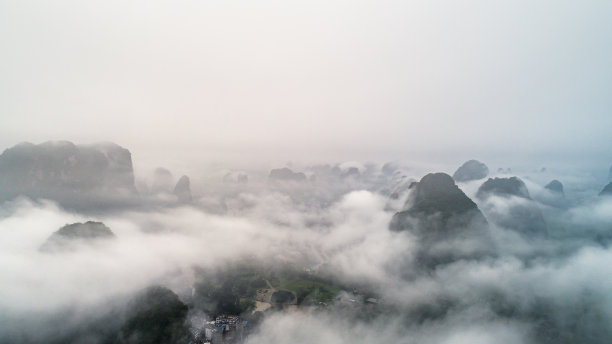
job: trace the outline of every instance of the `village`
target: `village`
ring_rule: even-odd
[[[232,315],[221,315],[210,321],[205,321],[201,323],[201,327],[193,330],[194,340],[190,342],[193,344],[227,344],[242,343],[247,339],[249,330],[248,321],[242,319],[238,316]]]

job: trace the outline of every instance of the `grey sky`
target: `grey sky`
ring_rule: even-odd
[[[612,126],[612,1],[274,1],[202,1],[60,1],[0,0],[0,149],[22,141],[40,142],[52,139],[68,139],[76,142],[115,141],[144,158],[156,154],[178,155],[205,160],[240,159],[394,159],[412,152],[464,152],[487,153],[590,154],[612,158],[609,130]]]

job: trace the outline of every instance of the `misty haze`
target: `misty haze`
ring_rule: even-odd
[[[316,343],[487,344],[612,343],[612,123],[612,1],[353,1],[201,0],[155,1],[0,0],[0,344],[24,343],[125,344],[297,344]]]

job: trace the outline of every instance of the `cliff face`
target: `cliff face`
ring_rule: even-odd
[[[599,194],[599,196],[612,196],[612,182],[611,182],[605,186]]]
[[[475,203],[458,188],[451,177],[443,173],[435,173],[424,176],[420,182],[411,184],[412,198],[408,200],[407,209],[394,215],[390,229],[398,231],[407,229],[420,231],[428,235],[432,232],[437,232],[444,235],[449,235],[454,228],[468,226],[473,222],[487,223],[485,219]],[[419,221],[419,228],[415,228],[410,221],[404,221],[409,217]]]
[[[104,143],[89,145],[76,145],[67,141],[55,141],[36,145],[29,143],[22,143],[5,150],[0,156],[0,200],[7,200],[21,195],[33,198],[48,198],[63,203],[72,199],[77,202],[103,195],[107,197],[121,195],[125,196],[135,194],[133,166],[129,150],[112,143]]]
[[[475,259],[491,253],[493,244],[488,229],[488,223],[476,204],[460,189],[449,175],[442,173],[433,173],[425,176],[419,181],[411,185],[411,192],[404,211],[399,212],[394,215],[389,227],[393,231],[409,231],[414,234],[419,242],[419,251],[416,258],[420,265],[427,268],[461,259]],[[465,249],[448,249],[452,247],[461,247]]]

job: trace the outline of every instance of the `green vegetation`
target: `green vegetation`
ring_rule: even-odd
[[[286,270],[263,271],[255,268],[240,266],[219,272],[213,275],[203,274],[201,283],[196,284],[196,290],[194,300],[194,306],[210,314],[231,314],[238,315],[254,309],[257,290],[267,288],[271,286],[276,290],[272,297],[272,303],[294,303],[306,305],[330,302],[340,292],[342,288],[329,280],[309,273]]]
[[[195,288],[194,303],[196,307],[202,310],[206,313],[214,316],[221,314],[239,315],[247,309],[242,307],[240,300],[240,295],[236,292],[234,288],[227,286],[227,283],[220,285],[213,283],[203,282],[196,285]]]
[[[216,315],[220,314],[239,315],[255,308],[255,303],[254,299],[257,289],[268,286],[260,273],[253,269],[243,268],[233,268],[235,269],[226,270],[212,276],[202,276],[202,282],[195,284],[194,306],[209,314]]]
[[[256,305],[254,300],[248,298],[244,298],[240,300],[240,307],[243,311],[249,311],[255,309],[255,307]]]
[[[288,273],[271,280],[270,282],[274,288],[291,292],[296,296],[298,304],[307,303],[330,302],[341,290],[341,288],[329,281],[313,275],[306,274],[306,273],[295,274]]]
[[[284,290],[280,290],[275,292],[272,294],[270,302],[273,304],[292,304],[296,297],[295,296],[292,292]]]
[[[186,315],[188,311],[188,307],[180,301],[177,295],[167,288],[156,286],[147,289],[130,303],[128,317],[119,334],[115,344],[132,343],[175,343],[187,341],[190,335],[185,325]]]
[[[39,249],[43,252],[51,252],[69,249],[71,244],[77,242],[94,242],[100,240],[106,240],[115,238],[115,235],[107,226],[100,222],[89,221],[85,223],[79,223],[67,224],[51,235],[43,244]]]

